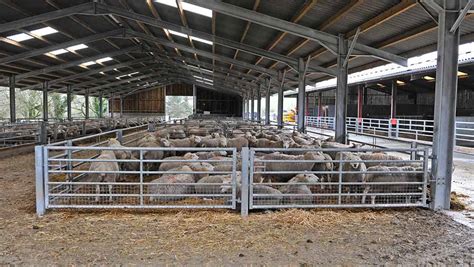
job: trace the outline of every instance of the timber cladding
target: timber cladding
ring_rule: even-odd
[[[165,113],[165,93],[166,89],[164,87],[160,87],[130,95],[123,98],[123,113]],[[111,111],[116,113],[120,112],[120,99],[115,99],[110,101]]]

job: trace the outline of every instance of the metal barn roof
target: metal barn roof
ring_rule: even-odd
[[[108,0],[98,1],[76,0],[45,0],[23,1],[0,0],[0,73],[4,76],[0,81],[3,85],[7,84],[10,76],[14,76],[17,88],[38,89],[48,85],[51,91],[64,92],[69,88],[75,93],[107,96],[123,94],[137,89],[144,90],[163,84],[183,82],[192,83],[215,90],[243,95],[266,84],[266,79],[271,78],[271,86],[277,88],[280,84],[278,78],[279,72],[286,70],[285,90],[294,89],[298,82],[297,74],[294,70],[299,58],[311,59],[308,69],[307,84],[328,79],[334,74],[336,55],[327,50],[335,47],[329,42],[342,33],[349,43],[360,29],[354,55],[349,62],[349,71],[352,73],[387,63],[378,58],[364,55],[363,51],[373,51],[402,63],[404,58],[419,55],[435,50],[437,39],[437,25],[432,17],[433,11],[414,0],[224,0]],[[461,25],[461,43],[474,41],[474,14],[468,14]],[[326,43],[303,37],[311,28],[328,40]],[[274,25],[283,21],[285,26],[298,24],[303,35]],[[269,25],[262,23],[264,18],[276,24]]]

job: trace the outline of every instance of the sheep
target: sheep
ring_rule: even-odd
[[[253,205],[271,205],[275,206],[281,204],[283,197],[282,193],[278,190],[272,187],[266,185],[260,184],[255,184],[251,187],[253,188],[253,194],[260,194],[265,196],[253,196]],[[232,187],[228,185],[221,186],[221,193],[228,194],[232,193]],[[241,197],[241,185],[237,185],[237,191],[236,195]]]
[[[194,185],[160,185],[160,183],[195,183],[195,177],[191,174],[177,174],[173,172],[192,172],[191,168],[187,166],[182,166],[170,170],[161,177],[150,182],[148,186],[148,194],[155,194],[152,196],[150,196],[149,200],[152,201],[156,200],[161,201],[174,201],[181,200],[187,198],[184,196],[166,196],[166,194],[192,194],[194,191]]]
[[[251,147],[264,148],[288,148],[289,146],[289,142],[287,141],[272,141],[268,139],[264,138],[259,138],[261,139],[249,139],[249,143]]]
[[[194,171],[197,172],[202,172],[204,173],[196,174],[195,173],[195,178],[198,179],[199,179],[205,176],[209,175],[209,173],[214,171],[214,167],[210,164],[206,162],[192,162],[185,164],[189,167]]]
[[[330,172],[334,170],[334,164],[330,155],[325,153],[322,153],[323,158],[324,156],[325,162],[319,162],[321,163],[316,162],[313,167],[312,170],[316,172],[318,171],[323,172]],[[332,174],[331,173],[327,173],[325,174],[323,173],[318,175],[321,177],[321,182],[327,182],[331,183]],[[321,184],[321,189],[325,188],[324,184]],[[329,188],[331,189],[333,185],[329,184]]]
[[[116,160],[114,152],[109,150],[104,150],[96,159],[97,161],[92,162],[90,165],[89,171],[99,172],[97,173],[90,173],[86,181],[99,183],[100,182],[116,182],[119,178],[119,166],[117,162],[112,161],[108,161],[104,162],[99,160]],[[108,184],[108,190],[110,195],[109,197],[109,201],[112,201],[112,191],[113,185]],[[100,185],[96,183],[96,194],[100,194]],[[94,201],[98,202],[100,197],[96,196]],[[108,172],[117,172],[115,173],[106,173]]]
[[[198,152],[194,153],[198,156],[198,159],[203,160],[207,160],[214,157],[225,156],[227,155],[227,152],[225,151],[219,150],[221,151],[203,152]]]
[[[187,131],[188,135],[203,136],[205,136],[209,134],[209,129],[203,128],[189,128]]]
[[[265,171],[291,171],[295,173],[298,173],[312,170],[315,163],[310,161],[319,161],[326,160],[322,154],[313,152],[307,152],[302,155],[289,155],[277,152],[269,154],[263,156],[261,160],[281,160],[285,161],[290,160],[305,160],[305,162],[265,162],[264,165]],[[272,177],[277,178],[276,182],[285,182],[292,177],[292,174],[278,174]]]
[[[114,138],[110,138],[108,141],[108,147],[111,147],[116,148],[121,150],[114,150],[115,157],[118,159],[130,159],[132,155],[131,156],[131,152],[132,151],[126,150],[124,148],[118,140]]]
[[[210,175],[203,177],[196,182],[195,188],[195,192],[198,194],[219,194],[221,190],[222,184],[231,184],[232,182],[232,176],[231,174],[228,174],[224,175]],[[240,184],[241,180],[241,173],[237,171],[236,176],[236,184]],[[218,185],[206,185],[211,183],[214,184],[220,184]]]
[[[231,138],[227,139],[227,147],[234,148],[234,147],[237,148],[237,151],[241,151],[243,147],[249,147],[249,142],[248,138],[247,138],[243,136],[239,137]]]
[[[321,148],[335,148],[339,149],[356,148],[360,146],[356,145],[357,144],[347,145],[335,142],[334,142],[325,141],[321,143]],[[332,159],[333,158],[336,158],[337,151],[327,151],[326,153],[330,155]]]
[[[388,166],[402,166],[406,164],[402,162],[395,162],[403,160],[403,158],[396,156],[392,155],[388,155],[384,153],[376,152],[378,153],[360,153],[359,156],[362,160],[373,161],[379,161],[377,162],[365,162],[365,163],[367,167],[371,167],[379,165]],[[396,161],[394,162],[387,162],[389,161]],[[379,162],[381,161],[387,161],[385,162]]]
[[[154,141],[150,141],[154,139],[155,138],[153,137],[154,138],[149,138],[147,142],[140,142],[137,146],[144,148],[170,147],[170,142],[166,139],[162,139]],[[165,155],[165,151],[161,150],[145,150],[141,153],[143,153],[143,159],[148,160],[159,160],[163,159]],[[143,165],[145,165],[145,171],[149,171],[156,168],[156,167],[160,165],[159,162],[147,162]],[[139,152],[135,150],[135,155],[133,155],[137,158],[140,158]]]
[[[171,147],[195,147],[200,144],[201,140],[201,137],[197,136],[190,136],[190,137],[182,139],[177,139],[169,140]]]
[[[173,169],[173,168],[177,168],[183,165],[186,165],[187,162],[176,161],[179,160],[197,160],[199,159],[198,156],[192,153],[187,153],[183,156],[177,156],[167,157],[162,160],[174,160],[174,162],[167,162],[163,161],[160,165],[159,167],[159,171],[167,171]]]
[[[211,148],[220,147],[227,147],[227,139],[224,137],[220,137],[216,138],[201,138],[200,145],[202,147],[213,147]]]
[[[355,154],[350,152],[337,152],[335,159],[337,161],[341,160],[344,161],[358,161],[356,162],[343,162],[342,166],[338,166],[334,169],[339,169],[344,172],[358,172],[356,173],[343,173],[341,178],[343,183],[366,183],[366,176],[365,172],[368,171],[364,162],[362,162],[361,158]],[[347,193],[350,194],[351,191],[358,191],[356,190],[362,186],[358,185],[347,185],[349,186],[344,186]],[[333,179],[339,181],[339,174],[335,173]]]
[[[281,193],[286,194],[298,194],[309,195],[307,196],[284,196],[283,203],[288,204],[312,204],[312,189],[315,185],[311,185],[299,184],[300,183],[318,183],[319,179],[316,175],[312,174],[298,174],[288,181],[288,185],[281,186],[279,189]]]

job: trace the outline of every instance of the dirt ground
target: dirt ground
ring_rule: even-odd
[[[352,265],[365,264],[463,264],[467,266],[474,264],[474,231],[443,214],[421,209],[405,210],[360,210],[356,211],[338,210],[290,210],[266,213],[254,213],[246,220],[241,219],[238,213],[223,211],[186,211],[126,212],[50,211],[42,218],[35,217],[33,154],[0,160],[0,265],[12,264],[19,265],[114,264],[161,265],[166,264],[193,265],[210,264],[214,265],[259,264],[277,265],[336,264]]]

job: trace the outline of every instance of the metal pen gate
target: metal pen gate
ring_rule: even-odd
[[[235,148],[174,148],[140,147],[124,147],[120,148],[108,147],[48,146],[37,146],[35,150],[36,166],[36,202],[38,215],[43,215],[46,209],[65,208],[85,208],[89,209],[114,208],[152,209],[171,208],[215,208],[236,209],[237,179],[237,152]],[[224,160],[200,159],[151,159],[147,157],[148,153],[214,152],[227,152],[231,156]],[[195,163],[203,164],[217,161],[223,164],[227,164],[227,169],[223,171],[203,170],[177,170],[173,167],[169,170],[155,170],[148,166],[159,164],[182,165],[190,166]],[[135,170],[116,169],[112,170],[91,170],[90,165],[99,163],[123,165],[128,164],[136,166]],[[108,151],[128,151],[137,156],[130,159],[108,159],[100,156]],[[226,175],[228,179],[225,192],[222,182],[214,182],[198,183],[198,179],[209,175]],[[174,181],[171,177],[168,182],[157,180],[164,175],[181,175],[181,180]]]
[[[310,208],[348,208],[365,207],[369,208],[382,207],[428,207],[427,200],[427,191],[429,178],[428,161],[428,149],[360,149],[263,149],[252,148],[247,151],[243,151],[242,158],[248,157],[248,179],[242,183],[242,208],[248,202],[248,209],[242,209],[242,215],[247,215],[249,209]],[[347,152],[357,153],[362,151],[367,152],[374,152],[407,153],[411,155],[410,159],[367,160],[355,159],[347,156]],[[272,153],[273,152],[304,155],[304,153],[326,153],[331,155],[332,160],[322,159],[300,159],[295,160],[281,159],[270,159],[262,153]],[[319,164],[319,167],[331,161],[335,167],[330,171],[323,168],[311,168],[307,170],[304,165]],[[292,178],[300,173],[299,181],[287,182]],[[277,180],[270,182],[266,179],[270,177]],[[258,182],[258,178],[263,178],[265,182]],[[243,173],[246,167],[243,162]],[[379,167],[384,164],[390,167]],[[372,167],[367,169],[366,164]]]

